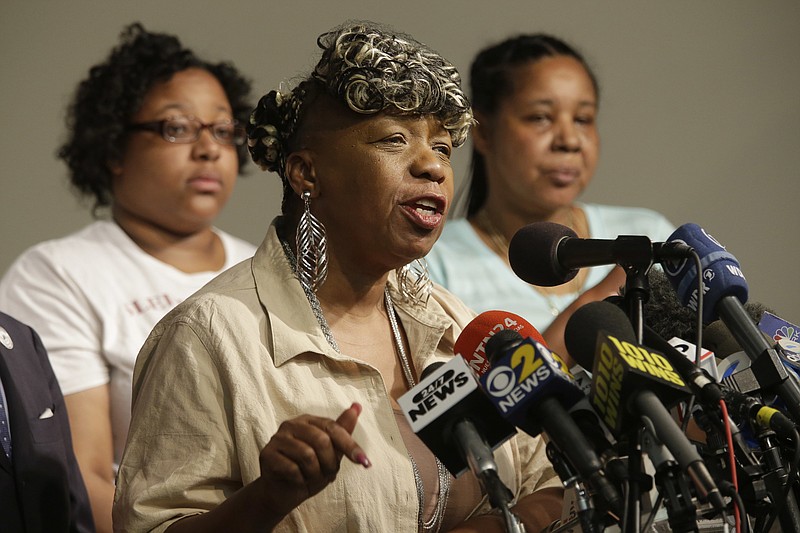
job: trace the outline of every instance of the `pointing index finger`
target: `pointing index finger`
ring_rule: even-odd
[[[357,464],[361,464],[364,468],[369,468],[371,464],[364,451],[352,437],[351,435],[356,425],[359,416],[362,411],[362,406],[358,403],[353,403],[350,408],[346,409],[337,419],[335,424],[331,424],[326,430],[329,434],[336,450],[348,457],[348,459]]]

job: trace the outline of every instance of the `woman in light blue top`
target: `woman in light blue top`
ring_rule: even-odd
[[[520,280],[508,266],[508,243],[519,228],[533,222],[548,221],[568,226],[581,238],[613,239],[621,234],[646,235],[655,240],[665,240],[675,228],[663,215],[649,209],[579,203],[575,201],[592,179],[599,156],[599,137],[596,123],[599,95],[597,80],[580,53],[562,40],[542,34],[516,36],[481,51],[472,64],[470,82],[477,126],[473,130],[472,174],[468,192],[466,218],[447,223],[442,236],[427,258],[432,277],[478,311],[500,309],[517,313],[539,328],[552,349],[567,356],[563,341],[564,326],[572,311],[584,304],[616,293],[626,280],[621,267],[605,266],[581,269],[575,279],[556,287],[537,287]]]

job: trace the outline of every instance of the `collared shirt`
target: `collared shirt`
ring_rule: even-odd
[[[273,225],[253,259],[225,272],[166,316],[153,331],[140,352],[134,372],[132,425],[117,480],[114,513],[115,531],[162,531],[180,517],[209,510],[260,476],[259,453],[285,420],[308,414],[335,419],[355,401],[364,406],[353,435],[374,465],[369,470],[344,460],[335,481],[291,512],[274,531],[331,532],[378,531],[417,532],[418,499],[413,469],[393,415],[391,402],[379,371],[370,365],[337,352],[328,344],[281,247]],[[414,366],[419,369],[452,356],[455,338],[475,314],[454,297],[437,286],[425,310],[401,303],[394,287],[390,287],[407,338]],[[519,498],[545,486],[561,486],[544,454],[544,442],[519,433],[495,452],[501,478]],[[490,510],[485,501],[478,513]]]

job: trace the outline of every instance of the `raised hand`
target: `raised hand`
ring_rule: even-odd
[[[351,437],[362,409],[361,404],[355,403],[335,420],[309,415],[305,415],[283,422],[260,454],[261,479],[257,482],[261,484],[265,503],[278,515],[284,516],[301,503],[319,492],[336,478],[343,455],[354,463],[370,468],[371,463],[362,449]]]

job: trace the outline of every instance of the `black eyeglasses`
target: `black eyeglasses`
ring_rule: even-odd
[[[141,131],[151,131],[159,133],[167,141],[173,143],[192,143],[199,139],[202,130],[209,129],[214,139],[221,144],[240,146],[245,143],[247,136],[244,128],[238,125],[238,121],[232,120],[222,121],[209,124],[204,123],[193,117],[177,117],[156,121],[132,124],[128,126],[128,130]]]

